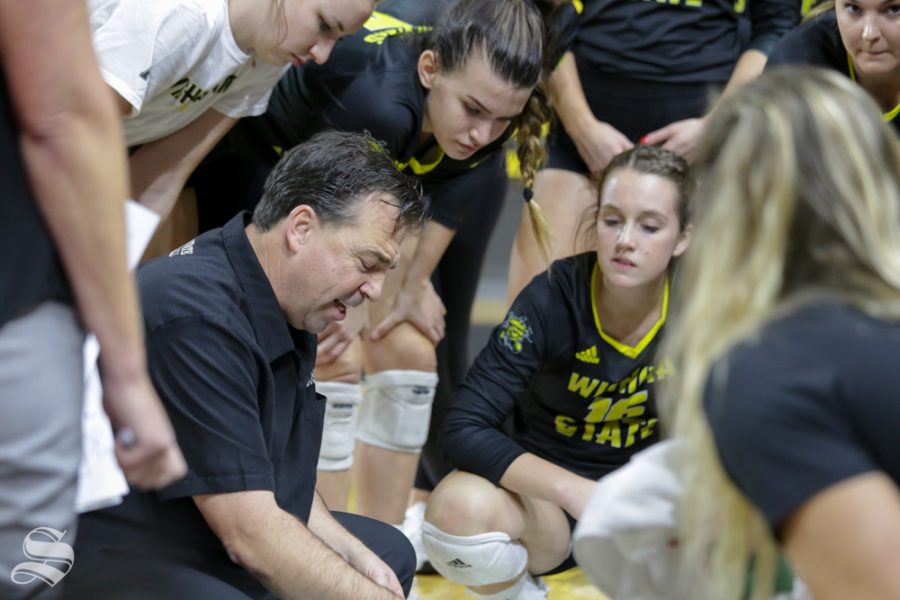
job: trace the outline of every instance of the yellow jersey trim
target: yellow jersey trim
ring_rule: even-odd
[[[653,339],[666,320],[669,294],[669,282],[667,276],[665,281],[661,314],[658,320],[636,346],[629,346],[614,339],[604,332],[599,316],[597,300],[597,281],[599,273],[599,265],[595,264],[591,278],[591,301],[595,325],[601,338],[622,354],[633,359],[639,355]]]
[[[886,122],[892,122],[900,112],[900,103],[891,110],[882,114],[883,120]],[[849,53],[847,53],[847,58],[849,74],[852,81],[857,82],[855,71],[852,59]]]
[[[408,167],[414,175],[423,175],[435,169],[443,159],[445,155],[443,151],[439,149],[436,159],[431,164],[423,164],[413,157],[407,162],[395,161],[398,170],[402,171]]]

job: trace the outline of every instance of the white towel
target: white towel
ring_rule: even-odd
[[[659,443],[633,456],[629,463],[600,480],[591,496],[574,533],[574,551],[577,562],[597,587],[614,600],[676,600],[683,597],[675,588],[681,566],[677,542],[677,503],[683,489],[673,466],[677,457],[678,446],[672,439]]]
[[[83,347],[84,365],[84,390],[82,424],[82,460],[80,465],[76,501],[76,510],[81,513],[119,504],[129,490],[125,476],[119,467],[115,456],[113,435],[110,422],[102,406],[102,389],[97,363],[99,355],[99,345],[94,334],[89,334]],[[134,269],[142,256],[160,220],[156,213],[128,199],[125,208],[127,257],[129,268]]]

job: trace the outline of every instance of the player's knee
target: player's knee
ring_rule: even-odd
[[[409,323],[403,323],[392,330],[383,338],[376,342],[368,342],[366,348],[366,364],[367,370],[374,372],[402,369],[420,371],[436,371],[437,361],[434,345],[417,329]]]
[[[368,444],[397,452],[419,452],[427,439],[431,412],[437,381],[437,373],[415,370],[389,370],[367,376],[365,383],[365,399],[360,408],[357,438]]]
[[[362,368],[362,343],[357,339],[340,355],[333,361],[327,364],[321,365],[317,364],[316,369],[317,380],[321,382],[328,381],[355,384],[360,384]]]
[[[339,471],[349,469],[352,465],[355,440],[355,429],[358,407],[362,398],[361,385],[328,381],[317,383],[317,391],[326,396],[326,408],[321,448],[317,469],[323,471]]]
[[[498,502],[498,490],[491,482],[477,475],[456,470],[443,479],[429,498],[426,513],[426,520],[442,530],[457,535],[481,533],[495,528],[492,516],[496,510]]]
[[[426,520],[423,527],[423,543],[432,565],[441,575],[450,580],[471,587],[483,586],[514,581],[522,575],[526,568],[528,560],[527,550],[519,543],[503,532],[491,532],[468,536],[459,536],[450,534]]]

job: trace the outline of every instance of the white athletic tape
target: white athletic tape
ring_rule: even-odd
[[[360,408],[357,435],[358,439],[371,445],[398,452],[419,452],[427,439],[432,405],[438,378],[436,373],[412,370],[390,370],[368,375],[364,384],[364,400]]]
[[[432,565],[441,575],[450,580],[468,586],[481,586],[511,581],[523,573],[527,565],[527,550],[519,543],[514,541],[504,532],[492,532],[471,536],[459,536],[448,534],[426,521],[423,526],[422,541]]]
[[[594,584],[615,600],[685,600],[694,596],[679,587],[679,575],[684,570],[677,542],[677,513],[682,487],[677,471],[679,445],[673,439],[657,444],[633,456],[629,463],[601,479],[584,509],[573,536],[573,547],[576,560]]]
[[[339,471],[349,469],[352,465],[355,440],[355,430],[357,410],[362,398],[361,385],[335,382],[316,382],[316,391],[326,396],[326,407],[322,440],[317,470],[328,471]]]

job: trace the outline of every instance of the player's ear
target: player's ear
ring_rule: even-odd
[[[435,79],[437,75],[437,61],[436,56],[433,50],[427,49],[421,53],[418,61],[417,70],[421,84],[427,89],[432,89]]]

